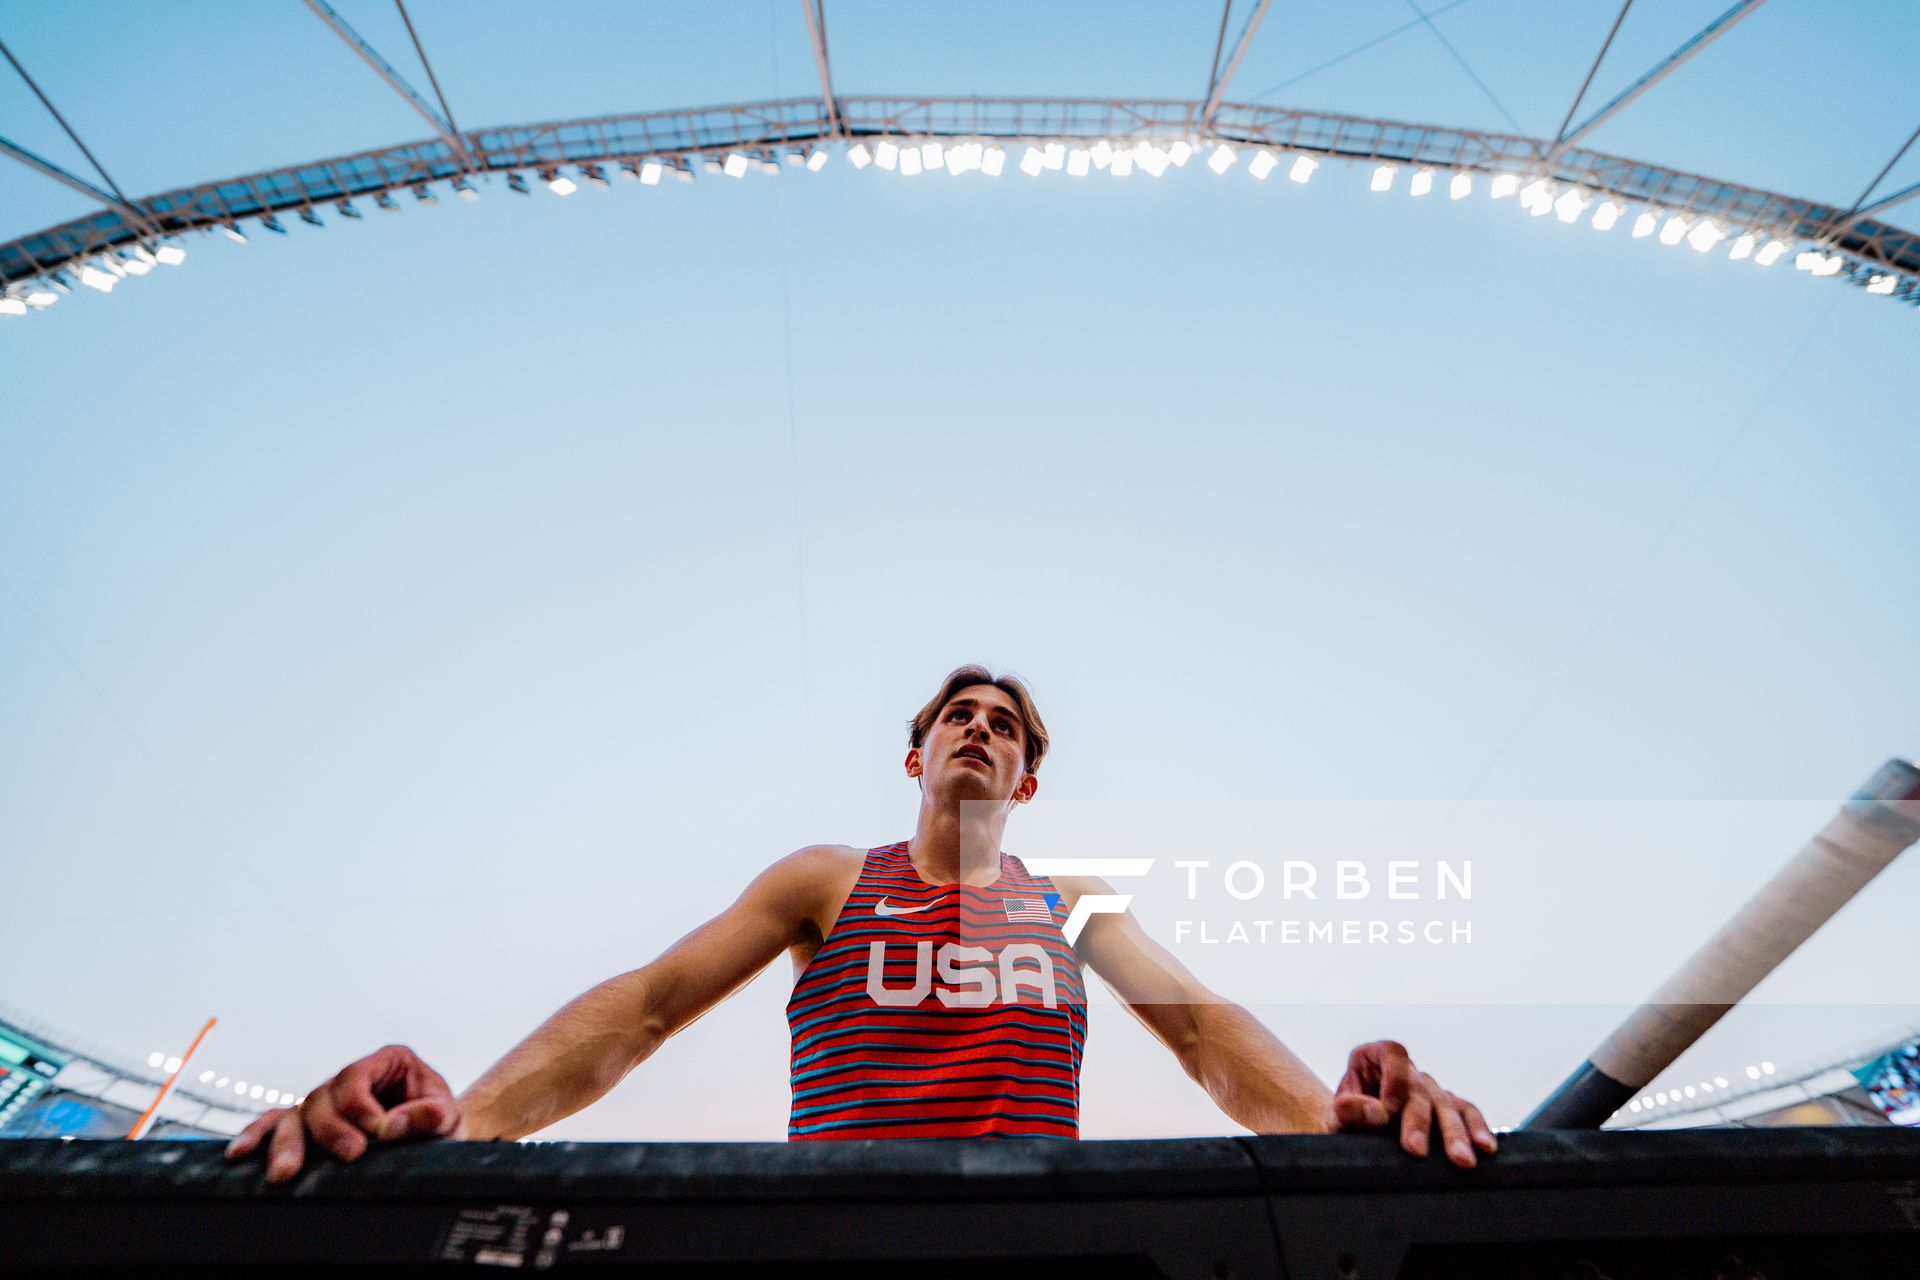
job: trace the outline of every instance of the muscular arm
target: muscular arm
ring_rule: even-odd
[[[757,877],[728,909],[679,940],[652,963],[601,983],[569,1002],[492,1066],[461,1095],[467,1136],[478,1139],[517,1138],[537,1131],[596,1102],[668,1039],[750,981],[785,949],[803,940],[813,929],[832,871],[832,850],[813,846],[782,859]]]
[[[1075,949],[1135,1018],[1173,1053],[1183,1068],[1230,1118],[1257,1133],[1322,1133],[1333,1127],[1332,1093],[1299,1058],[1250,1013],[1208,990],[1172,955],[1152,940],[1129,912],[1090,916]],[[1055,881],[1070,904],[1082,894],[1112,893],[1105,883],[1093,877],[1060,877]]]

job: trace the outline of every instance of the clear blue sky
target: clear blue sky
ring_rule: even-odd
[[[877,844],[909,834],[916,794],[899,772],[905,717],[958,662],[1005,665],[1030,678],[1056,738],[1036,802],[1008,828],[1013,853],[1160,857],[1139,909],[1163,937],[1184,913],[1176,858],[1476,857],[1472,947],[1180,952],[1331,1076],[1355,1041],[1395,1034],[1442,1080],[1512,1123],[1889,756],[1920,751],[1911,555],[1920,440],[1906,387],[1920,316],[1855,289],[1523,216],[1510,202],[1370,195],[1364,170],[1328,164],[1308,187],[1189,167],[1160,180],[954,179],[855,172],[837,159],[823,173],[481,199],[236,244],[195,238],[187,265],[0,327],[0,825],[13,1004],[140,1058],[220,1015],[207,1065],[303,1089],[366,1048],[405,1039],[462,1084],[568,995],[655,955],[776,856],[813,841]],[[423,124],[300,4],[0,4],[0,33],[126,190],[138,193],[421,137]],[[1779,0],[1598,132],[1596,148],[1847,205],[1920,121],[1920,97],[1874,53],[1920,37],[1910,8]],[[801,94],[815,85],[798,4],[415,4],[409,7],[464,127]],[[1468,0],[1434,20],[1499,104],[1420,26],[1294,84],[1288,80],[1414,17],[1405,3],[1275,5],[1229,95],[1303,107],[1551,134],[1617,6]],[[1196,96],[1218,26],[1212,6],[835,3],[827,6],[840,91]],[[1680,1078],[1807,1059],[1920,1018],[1876,979],[1920,872],[1898,863],[1682,1064]],[[598,1137],[778,1137],[786,1110],[783,962],[556,1134]],[[1230,1126],[1131,1021],[1109,1006],[1094,1015],[1085,1120],[1088,1136],[1222,1131]],[[1609,96],[1724,7],[1691,1],[1634,9],[1593,89]],[[14,165],[0,170],[0,236],[26,233],[85,210],[66,190]],[[77,170],[80,159],[18,81],[0,78],[0,133]],[[343,14],[409,75],[416,64],[390,5],[340,0]]]

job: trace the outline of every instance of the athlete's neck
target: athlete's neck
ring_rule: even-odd
[[[907,850],[911,861],[924,880],[936,884],[962,883],[980,885],[990,884],[1000,876],[999,856],[1008,810],[986,801],[965,801],[956,806],[940,806],[923,796],[916,828]]]

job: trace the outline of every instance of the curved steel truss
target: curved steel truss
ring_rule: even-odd
[[[605,165],[638,175],[648,160],[690,175],[700,162],[737,154],[764,162],[782,153],[833,143],[966,139],[992,144],[1222,142],[1301,155],[1517,178],[1586,200],[1637,202],[1665,214],[1715,222],[1716,228],[1810,247],[1828,261],[1826,273],[1920,305],[1920,236],[1849,210],[1537,138],[1245,104],[1171,100],[866,96],[803,98],[480,129],[462,134],[466,155],[442,137],[186,187],[115,206],[0,245],[0,287],[65,278],[91,261],[150,255],[162,240],[257,219],[279,231],[278,214],[293,213],[316,225],[327,208],[358,217],[353,200],[370,197],[391,208],[390,194],[411,187],[424,198],[433,182],[465,187],[476,174],[504,174],[516,190],[526,186],[522,170],[548,175],[564,164],[599,182]]]

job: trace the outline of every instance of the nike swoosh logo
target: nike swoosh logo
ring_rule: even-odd
[[[929,909],[945,898],[943,897],[915,907],[891,907],[884,898],[875,904],[873,913],[879,916],[887,917],[918,913]]]

